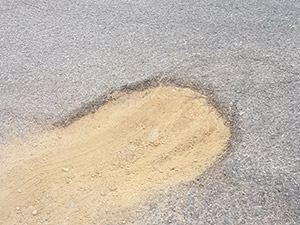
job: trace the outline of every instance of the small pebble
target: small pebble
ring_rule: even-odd
[[[18,193],[21,193],[22,191],[22,189],[18,189]]]
[[[20,210],[20,207],[16,207],[16,210]]]
[[[122,224],[125,224],[127,222],[124,220],[123,219]]]
[[[115,187],[111,187],[110,190],[112,191],[116,191],[118,189]]]
[[[64,168],[62,169],[64,172],[68,172],[69,170],[69,168]]]
[[[45,224],[49,224],[48,221],[48,220],[49,219],[46,218],[42,219],[42,222]]]
[[[33,210],[32,212],[32,216],[33,214],[34,216],[38,214],[38,211],[37,210]]]

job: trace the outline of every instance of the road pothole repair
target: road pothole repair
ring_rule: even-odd
[[[103,106],[95,113],[86,116],[64,128],[58,128],[31,138],[31,142],[19,144],[12,144],[9,151],[0,158],[0,210],[0,224],[101,224],[100,221],[115,220],[113,224],[129,222],[124,213],[119,213],[143,203],[147,198],[147,194],[151,191],[194,179],[215,162],[222,154],[227,145],[230,135],[230,129],[225,120],[213,106],[209,104],[204,96],[197,92],[187,88],[180,88],[170,86],[153,88],[143,91],[128,93],[119,93],[116,98]]]

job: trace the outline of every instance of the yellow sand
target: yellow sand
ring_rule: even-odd
[[[84,117],[65,128],[58,128],[39,135],[34,136],[0,149],[0,224],[101,224],[106,220],[116,224],[130,221],[126,216],[126,210],[134,208],[145,201],[148,193],[152,190],[176,185],[181,181],[189,181],[199,175],[215,162],[222,154],[230,137],[230,129],[215,108],[208,103],[205,97],[196,92],[186,88],[166,87],[159,87],[139,92],[134,92],[130,94],[123,93],[116,95],[116,99],[101,107],[95,114],[91,114]]]

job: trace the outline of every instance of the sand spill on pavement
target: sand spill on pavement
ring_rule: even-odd
[[[138,92],[127,93],[119,93],[116,98],[103,106],[95,113],[86,116],[64,128],[58,128],[30,138],[30,141],[16,143],[1,149],[2,154],[0,158],[0,224],[103,224],[103,222],[115,224],[129,223],[130,219],[126,217],[126,210],[137,206],[147,199],[147,193],[153,190],[175,185],[182,181],[188,181],[193,179],[214,163],[223,152],[230,137],[230,129],[225,120],[211,104],[199,93],[187,88],[170,87],[159,87]]]

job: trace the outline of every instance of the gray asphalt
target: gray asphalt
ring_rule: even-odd
[[[263,1],[249,0],[206,0],[198,1],[180,0],[148,1],[112,0],[96,1],[92,0],[66,1],[0,0],[0,144],[5,144],[15,136],[22,136],[31,131],[59,121],[85,104],[98,98],[112,88],[151,78],[161,74],[168,77],[179,77],[188,82],[192,80],[203,84],[213,90],[216,102],[233,113],[233,127],[234,137],[224,159],[193,182],[160,192],[138,210],[135,224],[300,224],[300,34],[300,2],[296,0],[267,0]]]

